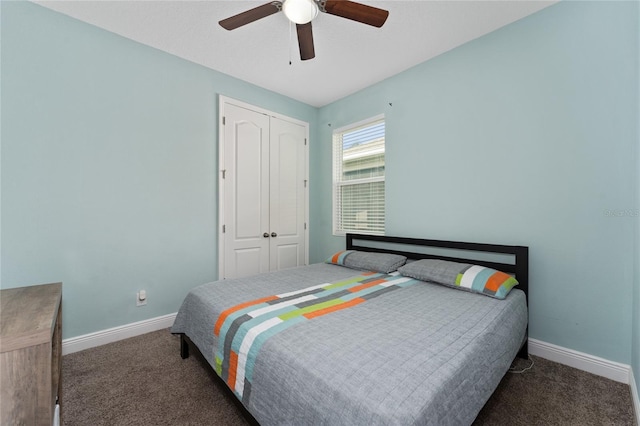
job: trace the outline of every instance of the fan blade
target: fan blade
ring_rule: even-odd
[[[263,18],[278,12],[281,10],[281,2],[277,1],[273,1],[273,2],[259,6],[220,21],[219,24],[224,28],[228,30],[232,30]]]
[[[327,13],[366,24],[377,27],[382,27],[390,13],[388,11],[348,0],[327,0],[327,1],[324,7],[326,13]]]
[[[311,22],[305,24],[296,24],[299,46],[301,60],[308,60],[314,58],[315,54]]]

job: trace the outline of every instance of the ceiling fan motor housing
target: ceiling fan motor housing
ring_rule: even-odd
[[[319,8],[314,0],[285,0],[282,4],[282,10],[289,20],[297,24],[305,24],[310,22],[318,15]]]
[[[285,0],[270,2],[225,19],[218,22],[222,27],[228,30],[232,30],[276,13],[282,10],[290,21],[296,23],[301,59],[306,60],[314,58],[315,56],[311,22],[317,15],[319,11],[376,27],[382,27],[389,15],[388,11],[348,0]]]

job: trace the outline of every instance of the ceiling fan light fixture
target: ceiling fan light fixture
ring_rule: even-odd
[[[305,24],[311,22],[317,15],[319,10],[314,0],[285,0],[282,5],[282,10],[289,20],[297,24]]]

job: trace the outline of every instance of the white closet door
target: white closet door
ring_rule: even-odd
[[[269,212],[269,116],[264,114],[230,104],[225,104],[224,146],[224,162],[225,166],[224,187],[224,232],[221,237],[224,238],[224,278],[233,278],[251,275],[268,271],[270,267],[269,250],[270,237],[264,237],[265,232],[270,234]]]
[[[298,266],[305,264],[305,194],[306,176],[305,163],[306,127],[302,125],[271,116],[270,148],[270,270],[278,270]]]
[[[219,218],[220,222],[219,261],[219,279],[241,277],[303,265],[308,262],[307,230],[308,212],[308,141],[308,124],[221,96],[220,101],[220,171]]]

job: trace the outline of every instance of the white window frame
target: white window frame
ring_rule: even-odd
[[[370,231],[355,229],[338,229],[339,220],[339,214],[338,209],[340,205],[338,198],[339,193],[338,188],[342,186],[347,186],[375,182],[385,182],[386,172],[386,123],[384,113],[370,118],[335,129],[332,134],[332,155],[333,159],[332,168],[332,180],[333,178],[332,193],[333,231],[333,235],[339,236],[343,236],[347,233],[354,233],[380,235],[385,235],[385,229],[379,232]],[[385,176],[356,179],[344,181],[337,178],[342,175],[342,164],[343,160],[342,153],[342,146],[337,144],[336,135],[346,133],[368,125],[372,125],[379,121],[385,121]],[[386,223],[386,208],[385,210],[385,225]],[[339,172],[336,168],[340,168]]]

